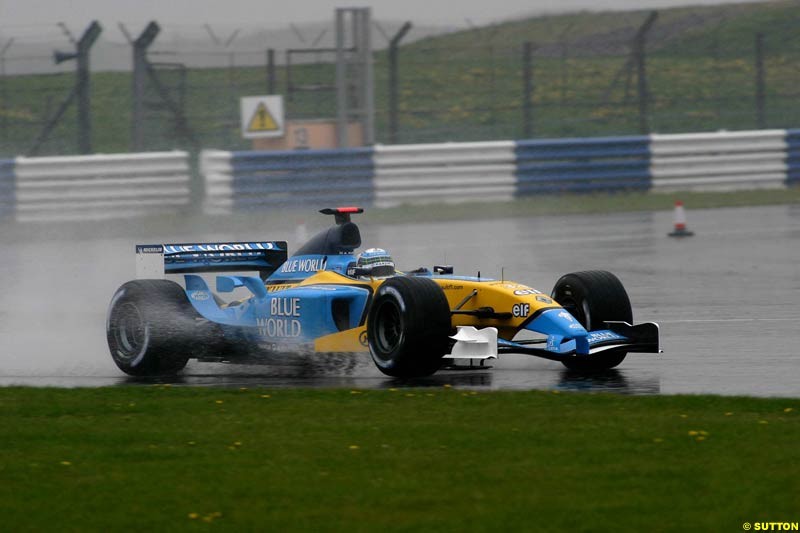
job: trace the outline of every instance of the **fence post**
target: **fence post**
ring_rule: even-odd
[[[145,88],[148,67],[147,50],[160,32],[160,27],[155,21],[151,21],[142,32],[137,39],[132,42],[133,56],[132,101],[132,122],[131,126],[132,144],[132,152],[139,152],[144,150],[144,110]]]
[[[266,67],[267,81],[267,94],[275,94],[275,83],[276,79],[275,64],[275,53],[274,49],[267,49],[267,63]]]
[[[389,134],[388,139],[390,144],[397,144],[398,115],[398,79],[397,75],[398,67],[397,62],[398,46],[401,39],[405,36],[412,26],[411,22],[406,22],[390,40],[388,54],[388,92],[389,114]]]
[[[75,59],[77,64],[76,73],[76,82],[73,88],[51,118],[47,120],[39,135],[28,152],[29,156],[36,155],[55,127],[62,118],[73,101],[77,101],[77,153],[88,154],[92,153],[91,139],[90,92],[89,81],[90,77],[89,60],[89,51],[103,29],[97,21],[93,21],[76,44],[75,53],[55,51],[53,58],[56,64]]]
[[[533,136],[532,119],[532,100],[533,90],[532,67],[532,44],[529,40],[523,43],[523,85],[522,103],[523,125],[523,138],[528,139]]]
[[[78,152],[82,154],[88,154],[92,153],[91,136],[90,75],[89,58],[90,49],[103,30],[96,20],[87,29],[77,44],[77,103],[78,125]]]
[[[762,129],[766,128],[765,111],[765,82],[764,59],[764,34],[759,32],[755,37],[755,100],[756,122],[757,128]]]
[[[637,88],[639,119],[639,130],[641,134],[645,135],[650,133],[649,120],[649,96],[646,73],[646,42],[647,34],[650,30],[658,17],[658,12],[653,11],[638,30],[634,39],[633,48],[633,52],[637,73]]]

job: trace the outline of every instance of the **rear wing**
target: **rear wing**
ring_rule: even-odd
[[[258,271],[261,278],[265,279],[288,259],[287,246],[286,241],[265,241],[261,242],[188,243],[136,245],[136,275],[138,279],[162,279],[167,274],[215,272],[229,272]]]

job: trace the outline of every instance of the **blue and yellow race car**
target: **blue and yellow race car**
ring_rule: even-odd
[[[335,217],[335,225],[316,235],[289,257],[285,241],[136,245],[137,280],[126,282],[114,294],[107,314],[107,338],[112,358],[121,370],[134,376],[175,374],[190,360],[241,363],[272,361],[284,354],[369,352],[377,368],[391,377],[427,376],[446,366],[482,366],[502,353],[530,354],[562,363],[572,370],[595,371],[617,367],[629,352],[660,352],[658,324],[650,323],[632,325],[632,309],[627,293],[617,277],[606,271],[575,272],[560,278],[549,295],[525,285],[505,280],[455,275],[452,266],[441,265],[404,272],[396,271],[393,259],[383,250],[375,248],[356,253],[361,244],[360,230],[350,217],[364,211],[357,207],[322,209],[321,213]],[[203,275],[216,274],[213,291]],[[183,274],[184,285],[168,279]]]

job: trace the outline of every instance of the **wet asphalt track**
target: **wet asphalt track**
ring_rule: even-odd
[[[560,274],[583,269],[608,269],[622,278],[633,303],[635,320],[661,323],[663,355],[631,354],[617,370],[589,378],[567,372],[560,364],[525,356],[505,356],[489,371],[443,371],[430,378],[404,383],[385,377],[374,368],[368,356],[313,360],[309,364],[253,367],[192,362],[174,383],[215,386],[316,387],[370,388],[450,385],[481,389],[516,389],[607,390],[638,394],[707,393],[766,396],[800,396],[800,205],[689,211],[689,226],[697,235],[680,241],[666,236],[672,225],[672,213],[630,213],[592,216],[553,216],[485,221],[362,226],[363,245],[386,247],[403,269],[443,262],[456,265],[456,273],[497,277],[501,275],[548,292]],[[133,246],[136,240],[186,242],[200,237],[190,228],[172,228],[159,235],[94,238],[84,235],[69,242],[47,239],[41,226],[30,240],[5,243],[0,259],[3,286],[0,296],[0,385],[99,386],[138,383],[118,371],[107,352],[104,328],[106,306],[116,287],[134,276]],[[287,239],[294,248],[295,230],[289,225],[257,235],[232,233],[223,228],[202,238],[208,240]],[[310,232],[328,221],[319,216]]]

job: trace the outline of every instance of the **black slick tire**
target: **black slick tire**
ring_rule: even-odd
[[[632,309],[628,295],[619,279],[612,273],[605,271],[584,271],[564,275],[556,282],[551,297],[568,311],[588,330],[603,328],[606,321],[623,321],[632,324]],[[569,369],[584,372],[598,372],[616,367],[623,361],[627,354],[625,350],[609,350],[588,356],[578,356],[565,359],[561,362]]]
[[[200,316],[191,305],[184,290],[176,283],[166,280],[135,280],[123,284],[113,296],[108,311],[106,327],[108,345],[113,360],[122,371],[133,376],[154,376],[173,375],[184,368],[192,352],[192,346],[198,342],[196,319]]]
[[[449,304],[441,288],[433,281],[427,278],[398,276],[386,280],[377,290],[367,320],[367,335],[372,359],[381,372],[389,376],[406,378],[426,376],[434,373],[442,366],[442,356],[446,354],[450,343],[451,325]]]

